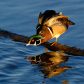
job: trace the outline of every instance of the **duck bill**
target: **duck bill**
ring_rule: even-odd
[[[29,42],[25,45],[28,46],[30,45],[30,42]]]

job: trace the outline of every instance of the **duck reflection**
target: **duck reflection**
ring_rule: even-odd
[[[32,64],[39,64],[37,65],[41,66],[40,72],[41,71],[44,75],[45,73],[44,78],[50,78],[56,75],[58,75],[62,73],[71,67],[62,66],[64,67],[59,67],[59,65],[63,62],[69,61],[67,60],[69,59],[68,56],[61,54],[63,53],[57,52],[47,52],[45,53],[44,53],[40,55],[30,57],[29,56],[27,60],[30,61],[31,61]]]
[[[62,81],[63,84],[69,84],[68,81],[69,83],[68,79],[67,81]]]

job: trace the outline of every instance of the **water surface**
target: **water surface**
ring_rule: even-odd
[[[59,64],[59,68],[61,67],[62,69],[58,70],[56,67],[49,69],[53,72],[48,71],[43,71],[48,67],[44,67],[38,64],[33,62],[31,65],[31,61],[27,61],[27,59],[23,59],[27,56],[31,57],[45,53],[45,48],[42,46],[27,46],[29,47],[23,46],[26,44],[24,43],[12,41],[12,39],[0,36],[0,83],[3,84],[57,84],[55,83],[60,84],[66,83],[73,84],[83,84],[84,82],[84,57],[82,56],[70,56],[69,58],[67,54],[68,60]],[[62,35],[58,38],[58,42],[62,44],[70,45],[71,46],[75,46],[83,49],[84,43],[84,35],[83,26],[84,18],[83,20],[84,14],[84,1],[82,0],[69,0],[71,1],[65,0],[57,0],[59,1],[53,0],[54,1],[48,0],[41,0],[43,1],[35,0],[13,0],[1,0],[0,3],[0,28],[4,30],[27,36],[30,36],[36,34],[36,30],[35,28],[38,22],[38,16],[41,11],[42,13],[46,10],[50,10],[52,9],[58,12],[62,12],[64,16],[65,15],[69,16],[71,21],[75,22],[76,25],[72,26],[70,26],[68,30]],[[60,70],[64,69],[64,67],[68,67],[67,70],[64,71],[59,74],[56,74],[52,76],[48,76],[48,72],[52,73],[57,71],[56,70],[60,71]],[[50,41],[54,41],[56,39],[53,39]],[[47,76],[46,74],[47,72]]]

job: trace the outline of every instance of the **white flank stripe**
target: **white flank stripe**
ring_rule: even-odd
[[[53,34],[49,27],[47,27],[51,34],[53,37]]]

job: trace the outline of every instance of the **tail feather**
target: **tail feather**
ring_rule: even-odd
[[[67,21],[69,24],[70,25],[75,25],[75,23],[69,20],[67,19],[69,18],[58,18],[58,21],[65,25],[66,25]]]
[[[68,21],[70,25],[75,25],[75,23],[69,20]]]

